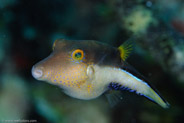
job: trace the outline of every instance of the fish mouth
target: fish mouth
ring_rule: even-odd
[[[33,66],[31,72],[33,77],[38,80],[42,80],[41,79],[43,75],[43,70],[40,68],[36,68],[38,67]]]

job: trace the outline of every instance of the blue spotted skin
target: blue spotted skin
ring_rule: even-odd
[[[121,90],[122,85],[119,85],[121,84],[111,82],[108,87],[111,89],[116,90]]]
[[[124,91],[134,92],[141,96],[146,96],[140,93],[137,93],[136,90],[133,90],[118,83],[112,82],[111,82],[108,87],[110,90]],[[153,101],[154,102],[151,98],[147,97],[149,99]]]
[[[130,88],[122,86],[121,84],[117,83],[111,82],[108,87],[110,89],[114,90],[118,90],[122,91],[127,90],[131,92],[135,92],[137,90],[131,90]]]
[[[101,95],[105,92],[111,89],[119,91],[128,90],[131,92],[135,92],[140,95],[142,95],[152,100],[164,108],[168,108],[169,104],[162,98],[159,95],[156,91],[152,88],[143,80],[132,74],[131,73],[123,60],[121,59],[119,49],[96,41],[84,40],[78,41],[59,39],[53,44],[53,52],[46,58],[33,66],[32,73],[37,80],[41,80],[60,87],[68,95],[75,98],[87,100],[96,98]],[[73,51],[80,50],[84,52],[83,55],[85,56],[81,59],[77,60],[73,58]],[[42,75],[38,77],[35,76],[41,71]]]

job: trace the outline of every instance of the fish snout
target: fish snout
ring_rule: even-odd
[[[32,76],[36,79],[40,80],[42,78],[43,74],[43,70],[40,68],[34,66],[33,65],[32,69],[31,73],[32,71]]]

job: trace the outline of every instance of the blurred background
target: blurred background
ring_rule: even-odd
[[[181,0],[164,0],[160,1],[156,0],[51,0],[0,0],[0,122],[6,122],[3,120],[32,120],[39,123],[138,123],[179,123],[184,121],[184,29],[184,2]],[[31,74],[31,68],[35,63],[48,56],[52,51],[52,45],[54,40],[59,38],[81,40],[97,40],[108,44],[117,47],[125,41],[130,39],[135,42],[134,51],[127,61],[150,81],[171,105],[170,109],[164,109],[142,97],[133,93],[123,92],[122,101],[114,107],[110,107],[106,98],[102,96],[94,100],[86,101],[75,99],[68,96],[63,93],[60,88],[34,79]]]

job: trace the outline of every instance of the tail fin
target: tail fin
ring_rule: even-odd
[[[116,90],[129,90],[131,92],[135,92],[139,95],[145,96],[146,97],[154,102],[158,104],[162,107],[165,108],[169,108],[169,103],[164,100],[155,90],[148,85],[145,81],[138,78],[132,74],[128,72],[125,70],[118,68],[112,70],[114,71],[112,72],[114,76],[116,76],[117,77],[113,80],[113,83],[111,83],[110,82],[109,87]]]

